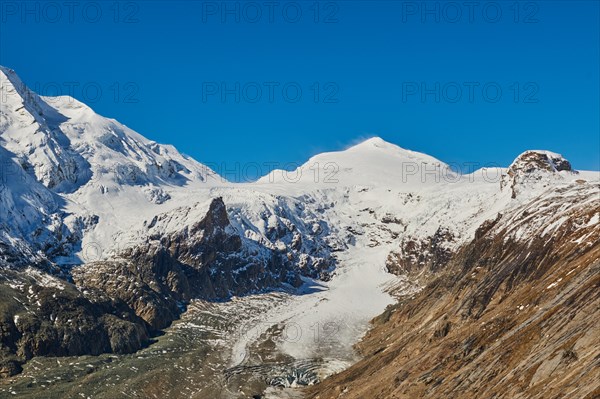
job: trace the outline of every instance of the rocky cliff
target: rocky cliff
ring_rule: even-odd
[[[150,335],[146,323],[123,301],[98,291],[84,295],[71,283],[53,277],[34,268],[28,268],[23,270],[1,269],[0,275],[0,377],[11,376],[21,371],[21,364],[35,356],[73,356],[89,354],[96,355],[107,352],[118,353],[132,353],[150,342]]]
[[[473,240],[459,249],[448,261],[437,264],[426,287],[419,294],[403,298],[374,321],[374,328],[358,346],[365,357],[358,364],[310,389],[308,397],[313,399],[343,398],[597,398],[600,394],[600,349],[598,345],[600,309],[600,204],[597,185],[577,184],[550,192],[480,226]]]
[[[300,269],[298,263],[293,261],[293,248],[284,247],[278,251],[260,247],[261,253],[244,246],[242,239],[230,223],[225,204],[221,198],[212,199],[205,217],[179,230],[167,233],[160,229],[152,230],[162,223],[169,223],[174,215],[166,214],[157,216],[146,224],[148,236],[141,242],[124,250],[111,260],[91,262],[73,271],[74,282],[82,290],[98,290],[125,302],[154,329],[162,329],[180,314],[186,303],[195,298],[218,300],[260,292],[283,286],[300,287],[302,274],[326,272],[332,266],[326,262],[319,268]]]

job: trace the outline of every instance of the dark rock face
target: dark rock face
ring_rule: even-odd
[[[283,253],[264,249],[260,257],[243,247],[241,238],[231,228],[225,205],[221,197],[212,201],[205,217],[189,228],[168,235],[150,236],[146,242],[123,251],[116,260],[89,263],[73,271],[74,281],[81,290],[99,291],[124,302],[155,331],[164,328],[178,317],[187,302],[192,298],[215,299],[225,299],[235,295],[243,295],[279,286],[284,283],[297,287],[301,284],[300,271],[296,263]],[[157,223],[156,217],[149,225]]]
[[[58,287],[42,285],[14,271],[3,271],[1,275],[0,292],[3,302],[0,308],[0,375],[9,376],[19,372],[21,363],[35,356],[63,356],[96,355],[107,352],[118,353],[131,353],[140,349],[149,342],[149,335],[146,323],[122,302],[99,296],[95,297],[95,303],[85,297],[71,284],[64,282]]]
[[[446,229],[439,227],[435,234],[425,239],[406,238],[401,243],[399,251],[392,252],[388,257],[386,264],[389,273],[400,275],[407,275],[414,279],[427,276],[437,272],[447,264],[452,256],[452,252],[449,248],[455,240],[454,236]]]
[[[509,168],[508,175],[515,175],[521,173],[531,173],[537,171],[545,171],[549,172],[560,171],[573,171],[570,162],[558,154],[554,154],[538,151],[527,151],[519,156],[512,164]]]
[[[0,357],[0,378],[5,378],[13,376],[20,373],[22,371],[21,362],[15,359]]]
[[[533,184],[547,184],[548,180],[560,178],[558,172],[564,172],[579,173],[572,169],[570,162],[558,154],[542,151],[527,151],[515,159],[508,169],[507,174],[502,181],[502,187],[510,187],[512,194],[512,198],[516,198],[520,191],[527,191],[527,186]]]
[[[169,325],[181,312],[178,306],[176,293],[170,290],[167,284],[168,273],[158,274],[165,270],[153,271],[151,265],[135,266],[132,262],[122,261],[112,261],[110,262],[95,262],[74,271],[73,276],[75,283],[86,293],[91,293],[90,300],[95,300],[100,292],[107,296],[122,301],[147,323],[154,330],[159,330]],[[175,275],[176,271],[170,274]]]
[[[534,399],[572,397],[589,399],[599,397],[598,362],[600,351],[598,346],[597,321],[600,317],[600,225],[596,222],[599,211],[598,188],[591,190],[572,187],[533,201],[481,226],[473,241],[463,246],[439,272],[432,275],[426,287],[412,298],[405,297],[374,321],[375,327],[359,345],[365,358],[347,370],[310,389],[307,398],[354,398],[507,398],[524,397]]]

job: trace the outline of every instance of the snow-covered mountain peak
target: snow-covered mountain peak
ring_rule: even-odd
[[[369,138],[361,141],[348,147],[343,151],[349,151],[353,152],[358,151],[386,151],[399,150],[408,151],[395,144],[385,141],[383,138],[376,136]]]
[[[0,138],[5,148],[13,153],[28,170],[32,171],[36,178],[46,186],[57,191],[72,193],[89,183],[97,183],[102,179],[102,185],[153,185],[158,186],[163,185],[180,186],[189,183],[205,182],[214,172],[205,166],[181,154],[173,146],[163,146],[146,138],[115,120],[98,115],[87,105],[69,96],[41,97],[29,90],[13,70],[4,67],[0,69],[0,88],[3,96],[0,106]]]
[[[25,127],[38,121],[43,123],[43,109],[40,105],[40,100],[39,96],[27,88],[20,79],[14,70],[1,66],[0,67],[0,129],[5,130],[11,124],[17,123],[21,127]],[[9,112],[15,114],[10,116]]]
[[[71,248],[53,249],[61,244],[61,240],[68,239],[76,246],[82,237],[81,229],[88,229],[92,234],[85,237],[83,245],[90,239],[110,244],[114,232],[127,227],[142,215],[152,215],[158,213],[157,207],[177,196],[185,196],[183,188],[188,186],[203,187],[223,179],[209,178],[215,173],[207,167],[180,153],[172,146],[164,146],[146,138],[115,120],[96,114],[90,107],[71,97],[65,96],[51,97],[39,96],[28,88],[12,69],[0,67],[0,142],[3,179],[0,185],[0,200],[7,223],[0,231],[6,241],[20,240],[33,244],[33,253],[41,246],[51,249],[45,253],[52,259],[57,255],[69,258],[72,253]],[[39,238],[44,231],[55,231],[57,239]]]
[[[401,161],[405,163],[413,162],[423,164],[437,165],[441,167],[448,167],[445,163],[429,155],[415,151],[409,150],[392,143],[386,141],[379,137],[373,137],[362,142],[344,151],[350,154],[362,156],[375,156],[373,157],[384,156],[391,160]]]
[[[47,187],[60,191],[69,191],[72,187],[74,182],[78,181],[80,172],[87,168],[86,162],[81,156],[70,149],[70,143],[68,137],[57,127],[68,119],[50,106],[41,98],[26,87],[13,70],[2,67],[0,71],[0,142],[18,161],[25,171],[33,175],[36,179]]]
[[[3,87],[7,92],[13,90],[18,94],[24,97],[26,93],[27,89],[18,76],[15,71],[9,68],[0,65],[0,81]]]
[[[65,116],[69,118],[80,118],[86,114],[90,116],[95,113],[89,106],[78,100],[73,97],[66,95],[62,95],[60,96],[40,96],[43,100],[54,108],[58,110]]]
[[[48,106],[40,96],[28,88],[19,77],[14,70],[4,67],[0,65],[0,106],[2,107],[3,123],[7,122],[8,112],[10,110],[19,116],[16,120],[27,125],[34,122],[46,123],[48,119],[58,119],[55,110]]]
[[[431,156],[399,147],[376,136],[342,151],[320,153],[292,171],[275,170],[254,184],[224,184],[209,168],[178,152],[174,146],[155,143],[115,120],[99,115],[86,105],[70,97],[41,97],[29,90],[12,70],[0,67],[0,82],[7,98],[0,103],[0,159],[21,181],[12,180],[0,188],[1,222],[8,221],[0,231],[6,243],[18,240],[31,245],[31,252],[44,252],[50,260],[62,264],[75,264],[84,259],[85,248],[99,246],[106,256],[126,237],[128,241],[144,242],[150,233],[163,225],[149,223],[158,215],[165,215],[164,231],[175,234],[193,225],[205,211],[204,205],[216,196],[222,197],[231,218],[231,226],[244,237],[243,242],[275,250],[286,245],[301,248],[300,238],[309,252],[316,241],[327,238],[331,247],[341,248],[339,231],[372,232],[374,241],[390,243],[402,232],[421,237],[434,235],[439,228],[457,226],[454,236],[466,236],[481,218],[493,217],[511,199],[495,180],[456,175],[446,164]],[[557,182],[581,179],[585,172],[572,179],[569,162],[556,153],[531,151],[523,154],[514,162],[505,183],[515,192],[536,193]],[[530,185],[531,170],[557,177],[550,180],[544,177]],[[387,234],[393,224],[397,229]]]
[[[351,146],[349,149],[357,149],[380,148],[384,148],[392,146],[397,147],[393,144],[386,141],[380,137],[376,136],[369,138],[362,141],[357,144]]]
[[[573,171],[570,162],[560,154],[545,150],[528,150],[518,156],[509,167],[509,174],[521,172],[526,173],[531,173],[537,171],[557,172],[562,171]]]
[[[542,150],[528,150],[519,155],[508,168],[507,173],[503,179],[502,185],[511,187],[512,193],[512,197],[515,198],[526,193],[532,194],[536,192],[535,188],[543,188],[548,187],[555,182],[568,182],[574,179],[580,173],[572,169],[570,162],[561,155],[550,151]]]
[[[437,159],[425,154],[404,149],[377,137],[373,137],[349,148],[341,151],[321,153],[311,158],[299,168],[294,171],[288,171],[276,170],[258,181],[262,183],[299,183],[323,185],[327,187],[342,186],[380,186],[393,187],[423,185],[443,181],[442,177],[452,173],[448,165]]]
[[[24,107],[26,111],[29,111],[33,117],[41,117],[43,122],[53,122],[46,119],[57,119],[59,123],[67,118],[75,117],[84,112],[90,114],[94,114],[93,110],[88,106],[82,102],[68,95],[52,96],[41,96],[30,89],[20,78],[14,70],[0,65],[0,93],[2,94],[1,103],[4,108],[11,109]],[[57,113],[60,109],[62,116],[57,118]]]

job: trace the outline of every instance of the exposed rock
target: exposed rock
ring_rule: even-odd
[[[448,229],[438,228],[434,235],[423,239],[407,237],[402,240],[400,246],[400,250],[390,253],[386,262],[386,265],[389,272],[397,275],[406,275],[414,279],[424,278],[432,273],[436,273],[447,264],[451,257],[452,253],[451,247],[455,239]]]
[[[7,270],[3,270],[0,276],[0,295],[2,302],[0,309],[0,375],[9,376],[19,372],[21,363],[35,356],[61,356],[96,355],[107,352],[118,353],[131,353],[140,349],[150,341],[146,323],[122,302],[102,296],[96,296],[94,303],[85,297],[71,284],[67,282],[56,283],[49,276],[45,282],[38,281],[28,273]],[[40,271],[32,276],[44,276]]]
[[[22,371],[21,362],[13,358],[7,358],[0,356],[0,378],[5,378],[13,376],[20,373]]]
[[[242,244],[242,239],[231,226],[225,204],[221,198],[216,198],[211,203],[205,217],[192,225],[174,233],[150,235],[146,242],[126,249],[115,260],[91,262],[73,271],[73,277],[79,289],[103,292],[126,303],[155,330],[163,329],[179,316],[188,301],[193,298],[222,299],[270,289],[285,283],[298,288],[301,282],[302,263],[276,250],[265,250],[262,257],[252,255]],[[306,264],[304,266],[308,274],[313,270],[327,270],[330,265]],[[147,224],[150,228],[158,224],[165,215],[155,218]],[[300,248],[302,241],[296,236],[294,247]]]
[[[95,262],[74,270],[73,277],[76,284],[86,293],[91,293],[90,299],[94,301],[99,291],[110,297],[117,298],[125,303],[140,317],[144,320],[156,331],[169,325],[180,313],[177,303],[176,293],[181,298],[183,294],[171,291],[167,285],[166,276],[167,278],[166,266],[158,270],[153,270],[152,265],[144,264],[137,265],[125,260],[120,261]],[[172,283],[174,287],[177,283]]]
[[[574,397],[592,399],[600,394],[598,379],[600,353],[597,324],[600,314],[600,237],[598,187],[575,185],[537,199],[482,225],[472,241],[460,249],[415,298],[405,298],[376,320],[374,328],[358,346],[366,358],[350,368],[307,391],[309,398],[439,398],[443,397],[478,398],[543,398]],[[342,395],[337,388],[347,387]]]
[[[546,151],[526,151],[518,157],[511,165],[508,170],[509,175],[516,175],[520,173],[531,173],[543,170],[550,172],[559,171],[572,171],[571,163],[560,155]]]
[[[19,293],[14,295],[12,286],[5,286],[9,305],[0,319],[0,333],[2,360],[1,374],[8,376],[18,372],[20,363],[34,356],[68,356],[106,353],[128,353],[138,350],[148,342],[151,335],[168,326],[184,311],[188,302],[194,298],[217,300],[268,290],[286,284],[292,287],[301,286],[301,274],[326,279],[331,266],[328,261],[319,257],[320,253],[317,247],[312,254],[307,254],[302,234],[298,233],[294,224],[283,216],[270,216],[267,234],[277,244],[246,241],[230,222],[226,207],[221,197],[211,201],[204,216],[192,223],[167,232],[156,227],[171,223],[172,214],[160,214],[144,224],[143,240],[130,246],[106,260],[91,262],[71,270],[70,275],[75,285],[51,277],[38,269],[33,272],[38,280],[29,278],[25,269],[4,270],[6,280],[16,284]],[[96,223],[99,219],[92,215],[86,219],[74,219],[75,230],[82,231]],[[312,235],[321,234],[324,228],[320,223],[312,223],[309,227]],[[191,210],[175,210],[175,218],[180,211],[188,221]],[[46,272],[60,272],[49,263]],[[36,311],[25,311],[32,306]],[[305,240],[313,240],[313,235]]]
[[[149,187],[145,189],[144,188],[144,192],[148,201],[157,204],[162,204],[171,199],[171,196],[167,193],[161,188],[155,187]]]
[[[503,178],[501,182],[502,187],[510,187],[512,194],[512,198],[516,198],[520,192],[532,191],[532,186],[548,186],[550,181],[562,178],[560,173],[579,173],[572,169],[570,162],[559,154],[547,151],[527,151],[517,157],[509,167],[507,173]]]

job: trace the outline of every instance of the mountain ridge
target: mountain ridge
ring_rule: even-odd
[[[10,299],[0,318],[0,375],[13,375],[34,356],[53,356],[135,352],[179,318],[193,301],[224,302],[255,295],[288,294],[287,304],[264,320],[273,331],[292,324],[308,332],[315,322],[342,325],[334,344],[316,354],[309,333],[295,341],[273,344],[281,354],[300,360],[317,356],[344,354],[343,364],[353,360],[351,346],[367,331],[367,322],[395,301],[390,293],[415,294],[445,270],[444,266],[496,221],[542,209],[547,205],[537,201],[562,192],[574,202],[597,190],[600,172],[575,171],[567,160],[555,153],[537,150],[523,152],[506,168],[483,168],[468,174],[457,173],[440,160],[373,137],[343,151],[317,154],[294,171],[274,171],[253,183],[234,183],[220,180],[211,169],[167,145],[159,144],[67,97],[53,98],[19,92],[2,68],[0,75],[0,91],[15,92],[0,108],[0,155],[4,167],[0,195],[0,296]],[[523,239],[551,234],[562,226],[561,219],[543,214],[533,229],[505,233]],[[254,367],[245,351],[259,340],[244,336],[231,341],[232,363],[239,367]],[[90,338],[67,320],[53,318],[58,311],[77,316],[84,330],[101,337],[101,344],[87,350],[81,342]],[[323,378],[340,369],[323,365],[320,374]],[[592,218],[574,229],[596,228]],[[296,375],[290,384],[301,382]]]

